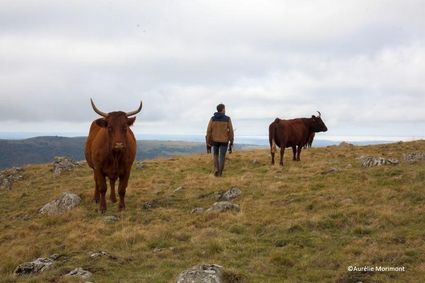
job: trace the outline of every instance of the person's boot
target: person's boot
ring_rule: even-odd
[[[219,156],[217,155],[213,155],[214,157],[214,176],[218,177],[219,175]]]

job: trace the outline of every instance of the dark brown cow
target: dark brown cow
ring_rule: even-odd
[[[307,143],[311,133],[327,131],[327,126],[322,122],[320,111],[318,116],[313,116],[310,118],[301,118],[286,120],[284,120],[277,118],[269,125],[269,139],[271,150],[272,164],[274,164],[274,157],[276,150],[276,146],[280,146],[280,165],[283,165],[284,150],[288,147],[292,147],[293,153],[293,161],[300,161],[300,156],[302,148]]]
[[[100,212],[106,212],[106,204],[105,195],[107,190],[106,177],[109,179],[111,191],[110,194],[110,200],[114,203],[117,201],[115,193],[115,183],[118,178],[119,180],[118,192],[120,200],[119,205],[119,210],[125,209],[125,204],[124,199],[132,165],[136,155],[136,141],[134,135],[129,126],[133,125],[136,118],[131,116],[135,115],[141,111],[142,107],[142,102],[137,110],[128,113],[119,111],[116,112],[104,113],[97,108],[91,99],[91,104],[94,111],[98,114],[103,117],[92,122],[85,147],[85,157],[89,166],[93,169],[95,182],[94,199],[98,204],[100,198]]]

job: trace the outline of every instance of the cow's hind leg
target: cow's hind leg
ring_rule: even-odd
[[[128,181],[130,173],[129,172],[124,175],[125,176],[120,177],[118,191],[120,201],[119,202],[119,209],[120,211],[124,209],[125,209],[125,200],[126,188],[128,184]]]
[[[293,156],[293,161],[296,161],[296,146],[292,146]]]
[[[116,179],[110,179],[110,199],[112,203],[116,203],[117,201],[115,190],[115,185]]]
[[[285,146],[281,146],[280,153],[280,165],[283,166],[283,160],[284,156]]]
[[[271,164],[274,165],[275,163],[275,152],[271,151]]]

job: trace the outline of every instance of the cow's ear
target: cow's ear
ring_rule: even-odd
[[[316,118],[313,114],[311,118],[314,118],[312,119]]]
[[[102,118],[100,118],[95,121],[97,125],[103,128],[106,128],[108,126],[108,122],[104,119]]]
[[[130,117],[132,118],[127,118],[127,124],[128,126],[132,126],[135,121],[136,117]]]

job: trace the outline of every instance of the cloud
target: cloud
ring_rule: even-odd
[[[143,98],[144,106],[135,126],[136,131],[154,133],[203,133],[216,104],[224,102],[240,134],[264,134],[269,123],[277,116],[283,118],[308,117],[320,109],[332,135],[344,134],[351,128],[354,134],[366,134],[386,135],[389,125],[395,125],[391,129],[407,135],[422,135],[425,124],[423,79],[425,72],[425,18],[421,15],[425,5],[422,1],[346,1],[339,3],[332,1],[171,1],[75,1],[69,2],[47,1],[1,1],[0,8],[0,118],[3,130],[19,129],[26,130],[56,128],[71,131],[82,128],[96,117],[90,107],[89,98],[93,97],[99,108],[106,111],[134,109]]]

